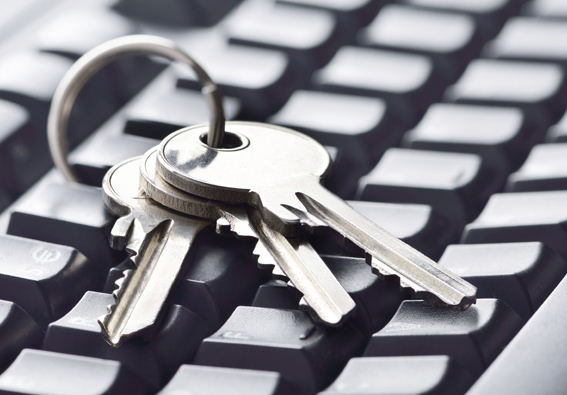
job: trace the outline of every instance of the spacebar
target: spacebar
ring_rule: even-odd
[[[565,277],[521,330],[469,391],[466,395],[507,394],[527,394],[531,395],[536,394],[543,395],[564,393],[567,386],[567,342],[564,337],[567,332],[567,309],[565,303],[567,299],[567,277]]]

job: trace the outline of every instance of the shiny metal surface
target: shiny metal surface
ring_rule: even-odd
[[[157,148],[147,152],[141,162],[141,185],[148,195],[154,200],[170,208],[187,214],[201,216],[208,219],[226,222],[230,230],[242,236],[253,236],[259,240],[255,252],[259,254],[259,264],[273,264],[277,274],[281,272],[289,282],[303,294],[302,304],[310,309],[315,319],[328,325],[338,325],[355,309],[355,302],[344,289],[309,242],[303,238],[287,238],[277,231],[268,226],[255,209],[240,205],[229,205],[195,197],[169,185],[156,172]]]
[[[157,172],[169,183],[192,194],[232,203],[246,203],[260,210],[262,217],[272,226],[290,225],[295,226],[305,222],[305,218],[313,216],[347,238],[366,251],[371,257],[371,267],[382,275],[399,277],[401,287],[411,288],[417,294],[428,297],[441,304],[464,309],[476,300],[476,287],[436,264],[423,254],[396,238],[355,211],[342,200],[321,186],[320,182],[330,166],[330,159],[323,147],[314,140],[290,129],[264,124],[245,122],[227,122],[225,130],[245,137],[250,142],[240,149],[225,150],[211,148],[201,142],[199,137],[206,129],[202,125],[183,129],[163,139],[158,153]]]
[[[113,248],[124,249],[131,253],[136,269],[125,272],[123,277],[116,282],[118,287],[114,292],[116,304],[109,306],[109,313],[98,319],[109,343],[116,347],[126,338],[154,325],[173,284],[179,273],[188,251],[195,237],[209,222],[176,214],[154,203],[139,187],[139,158],[132,158],[115,166],[107,172],[103,182],[103,191],[106,206],[115,214],[120,216],[115,223],[111,232],[110,241]]]
[[[49,112],[47,128],[49,147],[54,163],[67,180],[76,182],[80,181],[67,161],[68,150],[67,137],[67,128],[69,117],[75,101],[81,89],[91,76],[117,57],[129,54],[139,54],[156,55],[187,64],[193,69],[203,87],[202,92],[205,96],[209,106],[210,114],[210,121],[207,130],[207,143],[212,147],[222,146],[225,120],[222,99],[218,86],[211,79],[205,71],[193,58],[178,47],[171,41],[163,38],[149,35],[130,35],[108,41],[90,50],[75,62],[62,79],[54,94]]]

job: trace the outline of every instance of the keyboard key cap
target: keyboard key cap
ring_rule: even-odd
[[[363,97],[322,92],[306,91],[301,90],[294,93],[280,111],[270,118],[269,122],[289,127],[300,131],[314,138],[322,144],[337,147],[342,150],[348,155],[353,157],[365,155],[367,163],[374,163],[384,150],[395,143],[399,137],[400,121],[393,117],[385,102],[377,98]]]
[[[264,307],[282,309],[297,309],[302,295],[297,289],[289,285],[285,281],[278,279],[272,279],[259,286],[251,305],[257,307]]]
[[[161,327],[157,328],[157,332],[150,341],[129,341],[117,348],[106,343],[97,320],[101,316],[107,314],[107,306],[113,303],[113,295],[95,292],[87,292],[74,308],[63,317],[48,326],[43,345],[44,350],[115,360],[147,381],[155,391],[158,387],[165,384],[165,380],[175,371],[180,364],[192,358],[201,340],[205,335],[205,326],[201,317],[178,305],[173,305],[168,308],[164,316]]]
[[[297,392],[299,390],[282,377],[279,373],[244,369],[219,368],[219,367],[187,365],[182,365],[166,386],[160,391],[159,395],[178,395],[183,393],[205,395],[227,394],[240,395],[289,395]]]
[[[438,71],[450,81],[454,80],[473,56],[478,52],[480,45],[477,29],[473,19],[465,14],[451,14],[399,5],[388,5],[383,7],[370,25],[361,32],[359,41],[363,44],[385,49],[404,51],[425,55],[431,58],[434,62]]]
[[[23,200],[19,202],[11,214],[7,232],[9,234],[70,246],[75,248],[85,255],[99,270],[106,270],[120,261],[123,254],[111,249],[107,237],[116,219],[106,212],[100,189],[76,184],[49,184],[44,187],[35,190]]]
[[[526,124],[524,115],[520,109],[502,107],[469,105],[446,103],[438,103],[430,106],[420,123],[412,130],[404,135],[404,145],[410,148],[421,149],[471,153],[480,155],[486,165],[505,174],[512,168],[516,168],[526,156],[530,146],[534,144],[536,140],[542,138]]]
[[[312,80],[313,85],[321,90],[333,92],[383,98],[400,117],[410,123],[414,122],[422,111],[431,103],[437,99],[443,86],[438,76],[433,73],[433,64],[427,57],[411,54],[405,54],[369,48],[361,48],[348,46],[340,48],[333,58],[326,66],[314,73]]]
[[[254,119],[262,119],[266,116],[276,111],[299,85],[299,77],[293,69],[287,56],[283,52],[236,45],[219,45],[211,44],[202,48],[192,48],[191,52],[221,89],[225,97],[233,97],[241,100],[242,110],[242,116]],[[179,87],[192,89],[200,92],[201,86],[192,71],[184,68],[174,68],[179,78],[177,82]]]
[[[217,22],[231,9],[241,1],[239,0],[220,0],[201,2],[203,1],[169,0],[147,0],[141,5],[138,0],[119,0],[112,7],[129,17],[169,27],[185,27],[208,26],[214,25]]]
[[[567,156],[567,143],[557,144],[548,144],[536,145],[531,151],[528,157],[520,169],[509,176],[507,190],[516,192],[525,191],[556,190],[560,190],[567,189],[567,163],[564,161]]]
[[[429,256],[437,258],[449,243],[458,240],[460,231],[449,221],[435,211],[430,206],[415,204],[402,204],[360,201],[347,201],[353,208],[366,217],[415,248]],[[341,245],[345,247],[345,240],[337,234],[324,231],[319,243],[324,243],[324,236],[331,239],[329,244],[317,245],[325,253],[343,255],[341,250],[336,247]],[[360,249],[347,243],[346,246],[349,251],[360,254]]]
[[[567,99],[565,92],[565,78],[562,70],[558,65],[529,62],[480,59],[471,62],[459,80],[447,90],[445,96],[448,100],[466,103],[477,104],[514,106],[522,108],[533,122],[541,123],[547,125],[556,121],[563,113]]]
[[[323,256],[324,261],[343,287],[355,301],[357,306],[356,315],[356,321],[364,331],[370,334],[383,327],[395,313],[403,299],[409,298],[408,293],[400,289],[399,285],[394,281],[389,281],[376,276],[363,258],[335,256]]]
[[[29,113],[22,107],[8,101],[0,100],[0,117],[2,121],[0,132],[0,184],[12,198],[17,196],[29,187],[52,165],[47,146],[47,138],[44,128],[39,128],[35,126]]]
[[[249,1],[245,3],[224,21],[227,35],[231,43],[241,44],[280,50],[286,53],[294,64],[298,71],[309,72],[312,68],[321,66],[329,60],[341,42],[336,21],[332,14],[325,11],[310,9],[303,9],[282,4],[277,4],[261,1]]]
[[[17,52],[0,60],[0,98],[9,101],[19,104],[28,110],[36,128],[44,134],[47,116],[52,97],[58,84],[73,62],[70,59],[49,53],[33,52]],[[116,110],[120,103],[112,94],[112,90],[108,79],[95,76],[82,89],[69,121],[69,130],[74,131],[68,135],[71,147],[89,134],[98,124]],[[102,96],[106,100],[99,100]]]
[[[448,268],[454,273],[475,285],[478,289],[477,297],[484,298],[497,298],[505,302],[526,320],[535,312],[567,272],[567,263],[551,249],[538,242],[527,242],[523,243],[480,244],[472,245],[452,245],[448,247],[438,263]]]
[[[567,40],[567,21],[552,21],[541,19],[522,17],[516,17],[510,19],[504,26],[502,30],[496,38],[485,47],[485,54],[491,57],[507,59],[513,59],[533,61],[555,62],[566,68],[567,64],[567,49],[561,44]]]
[[[132,157],[142,155],[151,148],[159,144],[159,140],[124,134],[113,133],[112,135],[97,132],[93,136],[78,147],[70,156],[70,162],[82,183],[93,186],[100,187],[105,174],[114,165],[122,161]]]
[[[214,334],[203,341],[194,360],[195,364],[260,370],[277,371],[285,378],[310,394],[325,387],[339,371],[349,358],[359,352],[365,341],[364,336],[350,324],[346,324],[339,328],[316,327],[306,313],[296,310],[282,310],[266,308],[239,306],[221,328]]]
[[[96,46],[114,38],[135,33],[136,29],[132,22],[108,9],[100,7],[86,7],[82,8],[70,8],[58,13],[52,18],[47,20],[37,32],[37,48],[43,51],[58,54],[72,58],[77,58]]]
[[[441,307],[433,307],[422,301],[404,301],[396,314],[384,328],[373,335],[365,351],[364,356],[400,356],[445,354],[475,375],[480,374],[509,342],[521,326],[521,318],[504,303],[496,299],[478,299],[476,304],[464,311],[456,311]]]
[[[567,191],[547,191],[545,192],[533,192],[494,194],[489,200],[484,209],[477,219],[466,226],[463,236],[463,243],[487,243],[533,241],[541,241],[567,259],[567,235],[564,224],[567,220]]]
[[[532,0],[526,7],[529,13],[537,16],[557,18],[567,18],[567,5],[564,1],[560,0]]]
[[[337,379],[324,391],[319,395],[364,394],[385,395],[396,394],[450,394],[464,393],[472,381],[472,376],[447,356],[441,355],[433,355],[432,356],[376,357],[352,358]]]
[[[534,394],[549,395],[561,393],[567,385],[567,378],[565,374],[567,363],[565,356],[567,352],[567,344],[563,341],[564,335],[567,330],[567,321],[565,315],[565,298],[567,298],[567,278],[564,278],[542,305],[469,391],[468,395],[495,394],[506,394],[529,395]]]
[[[358,179],[369,170],[368,165],[362,155],[358,155],[354,157],[344,150],[330,146],[325,147],[331,158],[333,165],[323,181],[323,184],[334,193],[344,199],[353,198],[357,185]]]
[[[161,140],[171,133],[184,127],[209,121],[209,110],[206,102],[203,97],[202,93],[177,87],[170,72],[165,72],[162,76],[147,86],[143,92],[129,103],[125,111],[127,120],[124,131],[129,134]],[[230,120],[237,118],[241,106],[239,100],[225,96],[223,102],[225,119]]]
[[[414,150],[392,148],[387,151],[374,169],[360,180],[359,187],[358,199],[401,203],[417,203],[430,205],[458,227],[463,225],[469,219],[473,218],[480,209],[485,200],[499,187],[503,180],[503,175],[493,174],[483,166],[481,158],[476,155],[468,154]]]
[[[39,350],[25,349],[0,377],[0,393],[50,394],[73,395],[79,391],[84,394],[143,393],[149,391],[148,386],[141,379],[130,372],[119,362],[94,358],[75,356]]]
[[[40,329],[30,316],[16,304],[8,301],[0,300],[0,371],[4,370],[23,348],[28,347],[36,347],[41,344],[42,334]]]
[[[71,308],[88,289],[94,289],[100,286],[102,277],[97,269],[79,252],[69,247],[6,235],[0,235],[0,244],[0,298],[15,302],[34,318],[39,324],[44,325],[60,317]]]
[[[485,36],[490,36],[498,29],[503,21],[516,12],[520,2],[512,0],[461,0],[457,2],[450,0],[405,0],[409,4],[435,10],[459,12],[465,13],[473,17],[479,27],[483,32]]]
[[[567,111],[560,120],[548,130],[547,139],[550,142],[567,142]]]
[[[252,253],[254,242],[248,242],[231,237],[218,236],[212,228],[199,233],[186,259],[188,266],[187,270],[182,276],[182,281],[175,287],[173,299],[176,303],[184,306],[204,318],[207,323],[211,333],[222,325],[238,305],[247,304],[252,300],[257,289],[268,275],[267,271],[262,272],[257,267],[257,258]]]
[[[385,2],[382,0],[279,0],[277,2],[300,6],[331,11],[335,16],[339,22],[345,25],[353,25],[353,28],[364,25],[370,22],[380,7]]]

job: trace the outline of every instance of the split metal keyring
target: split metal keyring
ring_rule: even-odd
[[[47,129],[49,147],[51,155],[56,166],[68,181],[81,182],[67,160],[68,153],[67,130],[69,118],[75,101],[84,84],[98,71],[119,56],[129,54],[140,54],[155,55],[187,64],[194,70],[201,85],[209,107],[210,114],[207,144],[215,149],[223,144],[225,120],[221,94],[219,89],[206,72],[195,60],[171,41],[160,37],[148,35],[129,35],[108,41],[90,50],[77,60],[63,77],[54,94],[48,116]]]

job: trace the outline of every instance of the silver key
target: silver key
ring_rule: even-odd
[[[113,346],[117,346],[126,338],[154,325],[169,293],[179,273],[185,258],[196,235],[211,222],[176,214],[156,204],[139,189],[139,158],[133,158],[115,166],[108,171],[103,181],[103,188],[105,203],[109,210],[119,217],[112,228],[110,240],[112,247],[119,249],[125,249],[133,254],[133,260],[136,266],[135,270],[125,271],[124,277],[117,281],[118,288],[114,292],[116,304],[109,306],[109,314],[99,318],[99,322],[108,340]]]
[[[398,277],[402,287],[407,287],[423,297],[432,297],[434,301],[457,308],[465,308],[475,301],[476,288],[359,214],[342,200],[323,187],[320,182],[330,168],[331,160],[325,149],[314,140],[293,130],[272,125],[248,122],[227,122],[225,128],[232,148],[211,148],[202,141],[202,136],[206,135],[207,125],[202,125],[186,128],[172,134],[162,141],[158,155],[157,172],[169,183],[187,192],[207,198],[233,203],[246,203],[259,209],[267,222],[275,222],[286,225],[285,229],[309,222],[313,216],[349,239],[368,253],[372,268],[382,275]]]
[[[235,206],[198,198],[183,192],[169,185],[156,174],[156,166],[157,148],[147,152],[144,156],[140,170],[142,187],[151,198],[169,208],[191,215],[203,217],[221,224],[225,223],[233,232],[242,236],[253,236],[259,240],[256,251],[267,251],[274,260],[269,260],[260,253],[259,262],[272,263],[276,270],[280,269],[282,274],[303,294],[300,304],[311,309],[315,319],[329,325],[338,325],[355,309],[355,303],[310,244],[302,238],[288,239],[277,231],[266,225],[256,209],[247,208],[243,205]]]

